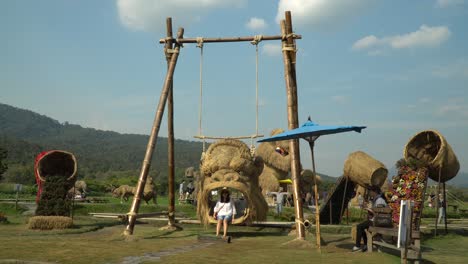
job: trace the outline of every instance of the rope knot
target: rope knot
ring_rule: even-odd
[[[197,47],[199,48],[203,48],[204,43],[203,38],[204,37],[197,37],[196,39],[197,43]]]
[[[262,41],[263,37],[263,35],[255,35],[253,40],[251,42],[252,45],[257,45]]]

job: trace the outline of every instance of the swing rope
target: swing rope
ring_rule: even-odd
[[[256,35],[251,42],[252,45],[255,45],[256,59],[256,121],[255,119],[256,125],[255,134],[250,136],[228,137],[211,137],[203,135],[202,125],[203,91],[203,51],[204,43],[202,37],[196,37],[197,47],[200,48],[200,67],[199,84],[200,88],[199,109],[199,126],[198,135],[193,137],[197,138],[202,139],[203,145],[202,160],[206,151],[206,139],[246,139],[251,138],[250,150],[251,156],[254,157],[255,153],[255,147],[254,140],[259,137],[263,137],[265,135],[259,135],[258,130],[258,110],[259,106],[258,99],[259,81],[258,66],[259,62],[258,49],[258,44],[262,41],[263,35]]]
[[[204,46],[202,37],[197,37],[197,47],[200,48],[200,64],[199,69],[200,67],[200,71],[199,80],[200,78],[199,85],[200,89],[199,108],[199,129],[198,134],[202,136],[202,106],[203,100],[202,102],[203,96],[203,46]],[[203,157],[206,150],[206,142],[204,137],[203,140],[203,148],[202,157]]]

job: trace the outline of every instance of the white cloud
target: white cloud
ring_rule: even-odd
[[[338,103],[343,104],[347,102],[348,102],[348,97],[343,95],[336,95],[331,97],[331,100]]]
[[[291,11],[293,15],[293,26],[303,27],[303,29],[316,29],[324,27],[332,27],[344,22],[351,17],[358,15],[358,14],[370,4],[376,0],[331,1],[330,0],[280,0],[279,2],[276,20],[278,23],[282,18],[283,20],[285,11]]]
[[[182,25],[186,26],[193,22],[200,20],[201,16],[212,10],[217,8],[240,7],[244,6],[247,0],[117,0],[117,6],[120,20],[122,24],[129,28],[134,30],[153,31],[165,31],[165,23],[166,17],[173,17],[173,23],[178,23],[175,25]]]
[[[282,51],[281,46],[282,45],[278,44],[267,43],[263,45],[262,54],[264,54],[270,56],[280,56]]]
[[[421,103],[427,103],[431,102],[431,99],[426,97],[422,97],[424,98],[420,98],[418,101]]]
[[[432,75],[441,78],[460,78],[464,79],[468,78],[468,61],[465,59],[461,59],[457,61],[443,66],[437,66],[432,69]]]
[[[352,49],[355,50],[369,50],[374,51],[378,50],[380,54],[380,48],[387,47],[387,48],[398,49],[421,47],[436,47],[447,41],[451,34],[450,30],[445,26],[430,27],[426,25],[422,25],[417,31],[401,35],[388,36],[380,38],[373,35],[370,35],[360,39],[353,44]]]
[[[449,7],[451,6],[455,6],[459,5],[464,4],[464,0],[436,0],[436,7],[443,8]]]
[[[367,36],[359,40],[354,43],[352,48],[356,50],[367,49],[373,47],[377,45],[382,41],[373,35],[369,35],[371,36]]]
[[[267,28],[267,24],[264,19],[259,18],[255,17],[253,17],[246,23],[246,27],[251,30],[253,31],[257,31],[266,29]]]
[[[446,104],[439,107],[438,108],[435,113],[438,116],[449,116],[452,118],[457,117],[461,117],[465,119],[468,118],[468,106],[464,101],[463,99],[453,99],[446,103]]]

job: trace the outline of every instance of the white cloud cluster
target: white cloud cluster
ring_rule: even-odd
[[[337,103],[342,104],[346,103],[350,100],[349,99],[347,96],[343,95],[336,95],[331,97],[331,100]]]
[[[436,115],[441,116],[449,116],[453,118],[456,117],[461,117],[465,119],[468,118],[468,106],[461,97],[456,99],[453,99],[448,102],[444,105],[440,106],[436,111]]]
[[[445,8],[453,6],[460,5],[464,3],[464,0],[436,0],[436,7],[443,8]]]
[[[282,49],[280,44],[266,43],[262,45],[263,49],[262,50],[262,54],[264,54],[268,56],[280,56],[282,53]]]
[[[293,22],[294,26],[302,27],[301,30],[310,29],[316,29],[326,27],[333,27],[360,13],[364,9],[376,0],[331,1],[333,0],[279,0],[278,12],[276,18],[277,22],[284,18],[285,11],[291,11],[293,15]]]
[[[155,31],[165,31],[165,21],[166,17],[172,17],[179,25],[187,25],[195,21],[200,20],[200,17],[210,11],[217,8],[240,7],[244,6],[247,0],[117,0],[117,5],[120,21],[127,27],[134,30]]]
[[[433,67],[432,71],[432,75],[441,78],[449,78],[451,79],[456,78],[467,79],[468,77],[468,61],[466,58],[462,58],[457,61],[449,64],[438,66]]]
[[[255,17],[253,17],[246,23],[246,27],[251,30],[254,31],[259,31],[263,30],[267,28],[267,24],[264,19],[259,18]]]
[[[390,36],[379,38],[373,35],[370,35],[360,39],[353,44],[352,49],[355,50],[368,50],[370,54],[380,53],[382,48],[386,48],[389,47],[395,49],[400,49],[418,47],[436,47],[447,41],[451,34],[451,31],[445,26],[441,26],[431,27],[423,24],[417,31],[408,33],[407,34]]]

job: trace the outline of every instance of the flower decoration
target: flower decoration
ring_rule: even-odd
[[[393,189],[391,190],[392,194],[389,205],[392,209],[392,219],[395,225],[399,225],[399,212],[400,208],[401,200],[414,200],[413,217],[413,222],[417,224],[416,220],[419,220],[421,211],[423,204],[423,200],[425,189],[428,173],[428,169],[423,167],[415,170],[408,166],[404,165],[399,168],[399,174],[393,177],[392,181],[392,185]]]

